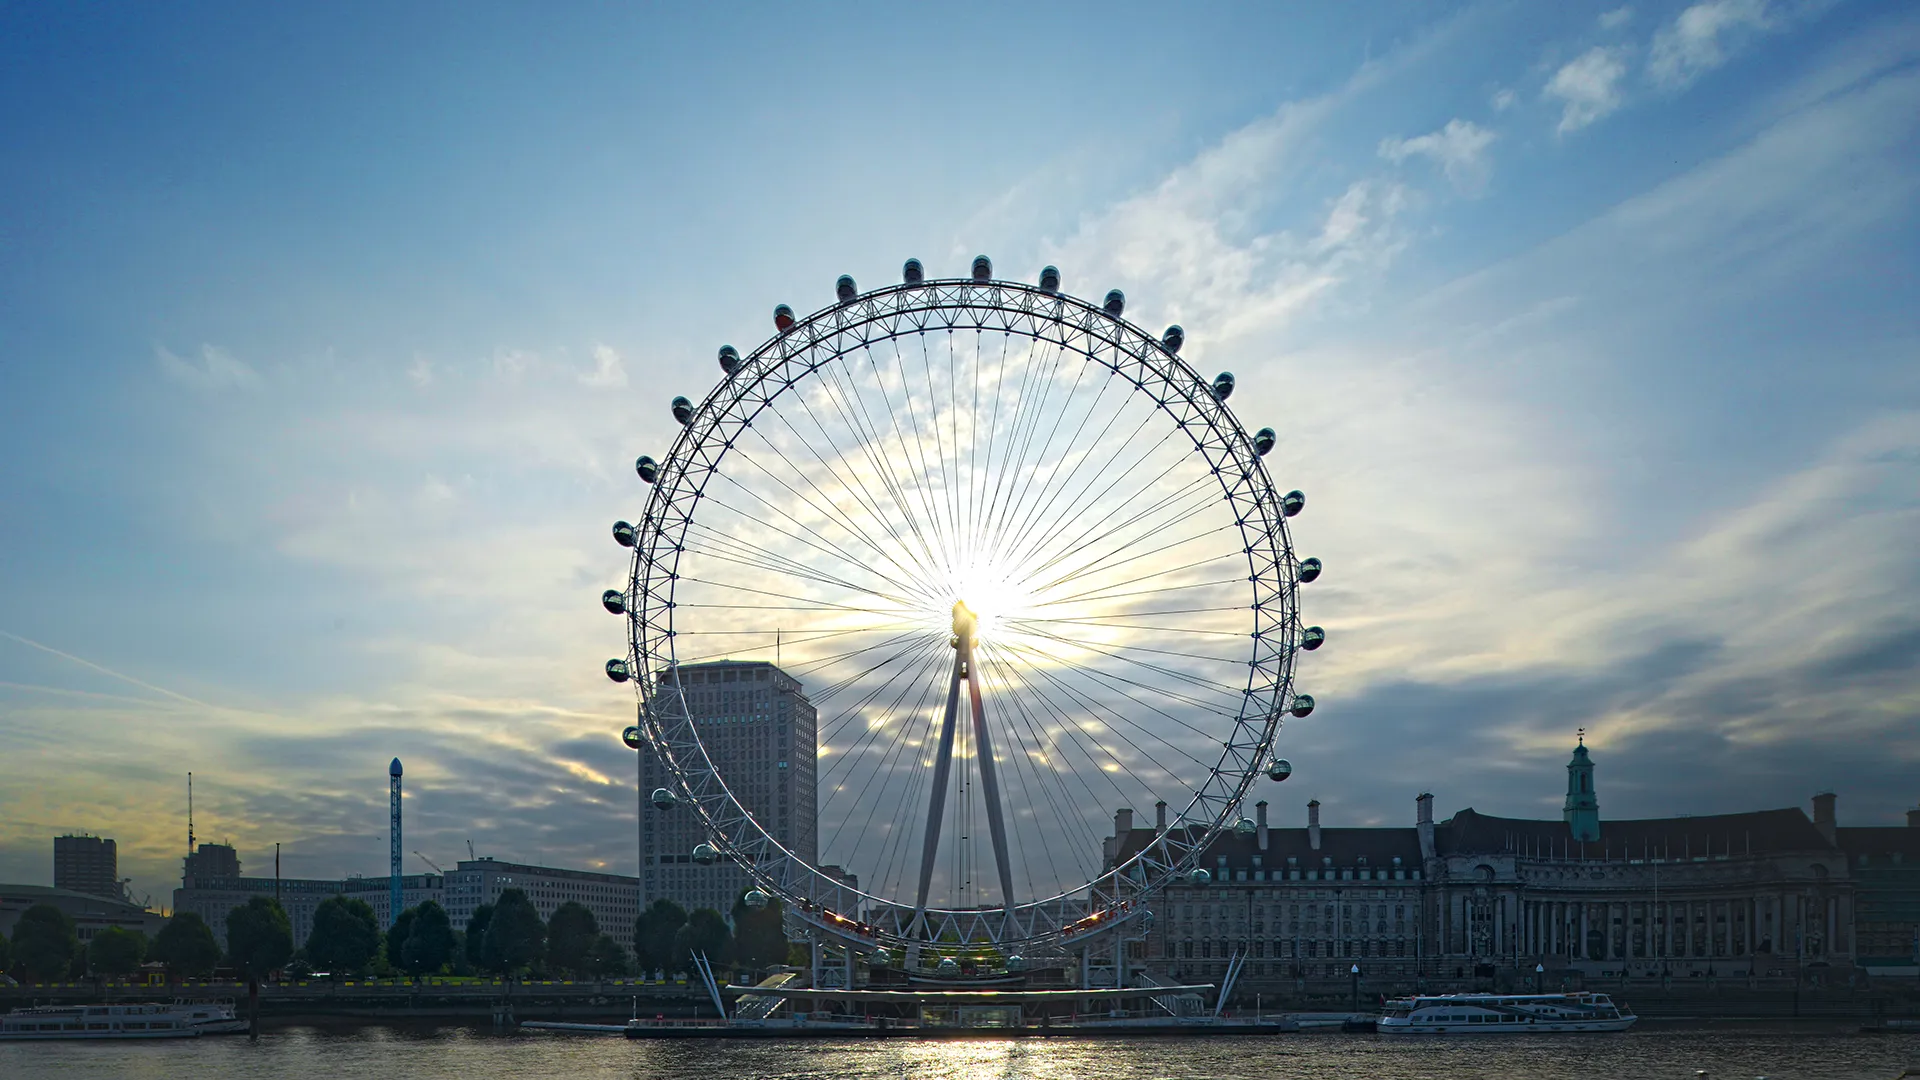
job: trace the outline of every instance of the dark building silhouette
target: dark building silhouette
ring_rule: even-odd
[[[82,835],[67,835],[54,838],[54,888],[114,899],[123,899],[123,891],[118,877],[116,843],[114,839]]]

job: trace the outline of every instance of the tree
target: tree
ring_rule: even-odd
[[[66,976],[79,952],[78,940],[72,919],[59,909],[49,904],[35,904],[22,913],[14,928],[12,943],[14,962],[29,979],[36,981],[51,981]]]
[[[488,924],[483,954],[489,967],[504,974],[511,974],[524,968],[543,956],[546,931],[537,910],[521,889],[509,888],[502,891],[494,905],[491,919]]]
[[[468,963],[476,970],[488,970],[485,953],[485,940],[486,932],[494,912],[494,907],[491,903],[476,906],[471,915],[465,931],[464,954]]]
[[[630,971],[629,952],[609,935],[604,933],[597,935],[584,956],[585,972],[596,979],[626,976]]]
[[[148,951],[149,958],[162,963],[173,977],[207,977],[218,966],[221,950],[211,930],[197,913],[181,911],[174,914],[157,934]]]
[[[0,933],[0,975],[4,975],[11,966],[11,943],[6,935]]]
[[[363,900],[335,896],[322,902],[315,908],[312,929],[305,948],[309,961],[322,971],[360,973],[370,965],[378,952],[380,937],[373,909]]]
[[[253,896],[243,905],[232,909],[227,918],[228,953],[230,961],[248,980],[249,1014],[249,1037],[258,1038],[258,982],[270,973],[284,967],[295,951],[288,915],[278,901],[267,896]]]
[[[732,907],[734,930],[733,960],[737,965],[754,970],[761,970],[787,962],[789,944],[785,936],[783,907],[779,898],[769,897],[765,905],[757,909],[747,905],[746,890]]]
[[[94,936],[87,949],[89,970],[97,977],[126,976],[138,970],[146,955],[148,944],[144,934],[119,927],[110,927]]]
[[[684,964],[692,954],[704,954],[711,962],[720,963],[727,959],[732,940],[732,934],[720,912],[711,908],[698,908],[689,915],[687,923],[674,936],[674,951]]]
[[[404,968],[402,961],[406,942],[412,930],[418,911],[417,907],[402,910],[392,926],[388,930],[385,936],[385,955],[389,964],[396,968]]]
[[[634,951],[643,972],[670,972],[680,970],[685,958],[674,952],[674,936],[689,919],[686,910],[671,899],[661,898],[655,900],[635,921]]]
[[[279,902],[269,897],[255,895],[245,904],[231,910],[227,919],[228,959],[250,981],[258,980],[285,966],[293,954],[294,946],[290,922]]]
[[[567,973],[582,974],[586,969],[586,958],[599,934],[597,920],[589,909],[575,901],[568,901],[557,908],[547,925],[547,955],[550,968]]]
[[[455,936],[447,912],[436,902],[428,900],[408,911],[415,916],[403,946],[399,962],[403,969],[416,976],[436,972],[448,963],[454,954]]]

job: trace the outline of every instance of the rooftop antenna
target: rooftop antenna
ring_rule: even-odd
[[[187,852],[189,856],[193,855],[195,840],[193,813],[192,774],[189,770],[187,777],[187,789],[189,805],[189,830]]]

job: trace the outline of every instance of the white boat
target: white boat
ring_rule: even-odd
[[[110,1005],[40,1006],[17,1010],[0,1017],[0,1041],[99,1039],[140,1039],[196,1037],[203,1032],[195,1024],[188,1010],[176,1005],[152,1004]]]
[[[176,998],[173,1004],[174,1009],[184,1012],[189,1020],[204,1034],[222,1034],[245,1033],[248,1029],[247,1019],[238,1016],[233,1002],[229,999],[205,1000],[190,1000]]]
[[[1567,993],[1526,995],[1478,994],[1422,995],[1388,1001],[1377,1023],[1378,1032],[1398,1034],[1480,1034],[1565,1032],[1615,1032],[1627,1030],[1638,1018],[1624,1006],[1616,1006],[1605,993]]]

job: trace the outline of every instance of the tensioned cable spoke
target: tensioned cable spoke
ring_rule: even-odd
[[[1092,574],[1106,571],[1152,557],[1230,530],[1237,531],[1239,525],[1230,522],[1204,530],[1197,534],[1166,543],[1113,562],[1106,562],[1126,549],[1117,549],[1102,557],[1101,561],[1078,568],[1041,585],[1037,591],[1053,588],[1062,583]]]
[[[857,408],[859,419],[855,419],[854,410],[838,399],[834,403],[850,427],[860,431],[862,451],[884,488],[889,492],[903,519],[919,544],[924,555],[923,564],[931,568],[941,568],[943,561],[941,546],[929,538],[906,495],[906,486],[899,476],[891,456],[886,451],[886,443],[873,421],[864,395],[858,392],[855,375],[851,370],[842,371],[839,365],[832,365],[825,371],[835,387],[837,395]],[[875,374],[875,384],[887,409],[897,439],[899,435],[897,420],[891,407],[891,400],[872,360],[870,347],[862,347]]]
[[[1115,522],[1097,535],[1089,537],[1090,528],[1068,541],[1063,549],[1027,571],[1031,576],[1044,573],[1086,548],[1103,542],[1118,533],[1132,529],[1141,522],[1165,514],[1170,522],[1185,519],[1217,501],[1217,482],[1209,475],[1203,474],[1168,494],[1134,516]],[[1141,530],[1142,536],[1150,535],[1165,525],[1156,519],[1153,524]],[[1115,507],[1102,516],[1108,520],[1120,507]],[[1120,503],[1121,508],[1134,500],[1137,494]],[[1046,552],[1035,552],[1033,558],[1037,558]]]
[[[1044,598],[1044,604],[1050,608],[1103,601],[1158,595],[1201,589],[1216,589],[1222,586],[1247,584],[1248,578],[1244,576],[1203,581],[1173,584],[1146,589],[1118,592],[1094,590],[1064,598]],[[1160,578],[1165,575],[1153,575]]]
[[[807,545],[869,571],[897,588],[906,589],[905,585],[877,568],[852,557],[832,541],[802,521],[790,511],[757,494],[738,480],[722,472],[713,474],[717,478],[725,480],[772,511],[792,522],[802,530],[818,539],[821,545]],[[791,493],[792,489],[752,461],[748,455],[740,455],[740,460],[745,460]],[[784,531],[755,517],[733,510],[744,520],[761,524],[787,535]],[[718,503],[711,494],[703,496],[703,500],[712,503]],[[896,562],[895,568],[903,571],[907,570]],[[807,501],[795,493],[795,497],[803,502]],[[909,577],[915,576],[908,572]]]
[[[1204,769],[1211,769],[1210,765],[1195,757],[1185,748],[1123,713],[1110,707],[1100,705],[1083,692],[1076,691],[1050,668],[1026,659],[1021,653],[1035,650],[1009,647],[1007,651],[1013,658],[1089,708],[1103,712],[1166,747],[1171,751]],[[1173,723],[1206,739],[1213,739],[1212,735],[1150,705],[1145,706]],[[1106,724],[1107,729],[1113,731],[1146,759],[1158,763],[1158,759],[1141,749],[1112,724]],[[1140,704],[1146,704],[1123,692],[1121,696]]]
[[[1028,628],[1027,632],[1064,644],[1110,657],[1121,662],[1131,664],[1178,681],[1201,688],[1217,692],[1238,702],[1244,699],[1244,688],[1208,680],[1191,673],[1129,657],[1112,651],[1096,643],[1071,639]]]

